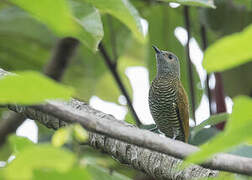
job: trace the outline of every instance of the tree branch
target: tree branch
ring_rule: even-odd
[[[74,55],[77,48],[79,44],[79,42],[77,39],[69,37],[61,39],[60,39],[55,48],[53,51],[52,56],[47,65],[44,69],[44,74],[53,79],[57,81],[59,81],[61,80],[66,69],[70,61]]]
[[[122,93],[125,97],[129,108],[134,118],[137,125],[138,126],[140,126],[142,124],[138,117],[132,104],[128,93],[122,82],[122,81],[116,69],[116,67],[115,65],[110,58],[105,48],[101,42],[99,45],[100,54],[101,53],[108,67],[112,74],[120,89]]]
[[[145,157],[145,161],[149,161],[148,156],[144,155],[142,151],[137,148],[143,148],[156,152],[157,154],[162,153],[161,155],[166,157],[169,156],[173,156],[176,160],[176,167],[182,162],[176,158],[184,159],[184,158],[200,149],[196,147],[179,141],[164,137],[159,136],[159,135],[146,130],[139,129],[136,127],[125,122],[116,120],[113,116],[103,113],[92,108],[85,103],[73,99],[68,102],[52,101],[47,101],[47,104],[32,106],[27,106],[9,105],[9,109],[22,114],[27,117],[38,121],[49,128],[57,129],[60,127],[65,126],[69,123],[79,123],[90,132],[90,142],[92,139],[92,133],[98,134],[96,139],[96,143],[89,142],[92,146],[97,145],[98,147],[102,148],[107,152],[113,151],[117,159],[122,160],[127,157],[122,156],[116,144],[112,143],[111,146],[106,145],[106,137],[125,144],[120,148],[124,148],[127,153],[130,146],[138,149]],[[208,168],[221,170],[248,175],[252,175],[252,158],[241,157],[229,154],[220,153],[201,165]],[[191,171],[195,172],[195,171],[199,172],[203,171],[206,176],[217,175],[218,172],[205,169],[192,165],[195,167]],[[166,168],[164,172],[171,172],[168,166],[159,166],[154,163],[152,163],[147,166],[157,173],[158,172],[163,172],[159,168]],[[146,162],[139,161],[138,155],[142,156],[135,151],[133,151],[131,162],[138,162],[139,167],[141,163],[145,164]],[[9,73],[1,69],[0,70],[0,78]],[[97,143],[101,142],[102,139],[105,139],[99,147]],[[150,172],[145,172],[149,174],[154,175]],[[130,164],[134,167],[136,165]],[[100,139],[97,137],[103,137]],[[175,169],[172,169],[173,173]],[[208,175],[205,174],[208,171]],[[154,158],[155,160],[159,160]]]
[[[2,118],[0,122],[0,146],[4,143],[8,134],[15,132],[18,127],[24,122],[25,118],[22,114],[19,114],[12,111],[8,111],[3,113]]]
[[[64,39],[60,39],[53,51],[52,56],[47,65],[44,69],[44,74],[57,81],[61,80],[66,68],[75,52],[78,46],[79,42],[77,39],[71,38],[62,38]],[[0,146],[4,143],[7,136],[11,133],[15,132],[18,127],[24,122],[26,118],[20,114],[18,114],[14,112],[8,112],[2,119],[0,123]]]
[[[167,155],[153,151],[118,140],[110,137],[110,135],[108,136],[101,135],[100,133],[95,133],[89,132],[89,145],[108,153],[121,162],[146,173],[155,178],[160,179],[191,179],[197,177],[208,177],[217,176],[218,172],[203,168],[197,165],[193,165],[190,167],[182,171],[177,169],[182,163],[182,161],[169,155]],[[138,128],[117,120],[113,116],[103,113],[92,108],[86,104],[75,100],[73,100],[68,103],[58,104],[58,105],[71,111],[79,112],[76,115],[80,113],[86,116],[90,116],[92,118],[96,118],[94,122],[91,118],[86,125],[90,126],[89,130],[97,127],[98,129],[94,131],[99,132],[101,127],[95,121],[97,120],[101,122],[108,123],[107,125],[111,125],[111,129],[108,131],[114,131],[117,127],[119,131],[123,130],[123,134],[127,133],[128,128],[134,131]],[[60,109],[56,110],[53,106],[47,105],[43,107],[39,106],[33,107],[23,107],[15,106],[9,107],[12,109],[21,113],[29,118],[38,120],[40,122],[50,128],[57,129],[63,126],[67,125],[66,121],[62,121],[54,115],[50,115],[45,113],[47,110],[52,111],[57,111],[57,113],[62,113]],[[76,120],[75,118],[69,120],[68,123],[78,122],[79,116]],[[81,120],[81,125],[84,121]],[[67,112],[62,114],[66,115]],[[128,133],[133,133],[132,131]]]

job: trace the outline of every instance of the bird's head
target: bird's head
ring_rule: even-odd
[[[180,75],[180,64],[178,59],[176,55],[170,52],[166,51],[159,50],[156,46],[152,46],[156,53],[157,67],[157,74],[158,76],[162,76],[170,74],[177,76],[179,79]]]

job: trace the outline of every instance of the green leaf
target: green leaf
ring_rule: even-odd
[[[0,103],[3,104],[31,104],[41,103],[48,99],[69,99],[73,94],[73,89],[56,83],[56,82],[36,72],[27,71],[25,72],[20,72],[19,75],[9,75],[4,77],[0,79]]]
[[[182,5],[198,6],[206,7],[215,8],[216,8],[214,4],[214,1],[212,0],[162,0],[160,1],[169,2],[173,2],[178,3]]]
[[[76,1],[72,1],[72,7],[76,18],[74,18],[75,22],[76,22],[80,29],[80,33],[78,33],[75,37],[80,39],[84,45],[85,45],[93,50],[97,50],[98,45],[99,43],[102,39],[104,34],[103,29],[103,27],[100,14],[97,9],[92,6],[92,5],[82,2],[80,3]]]
[[[104,180],[127,180],[131,179],[127,177],[114,171],[110,172],[109,170],[96,165],[89,165],[88,164],[87,169],[92,176],[93,178],[93,180],[100,180],[102,176],[102,178]]]
[[[221,131],[220,132],[217,128],[213,127],[209,127],[211,128],[205,128],[197,132],[196,134],[189,136],[189,144],[196,145],[194,146],[199,146],[205,143],[216,136],[216,135],[220,133]]]
[[[74,135],[75,139],[80,142],[86,142],[88,139],[88,132],[79,124],[75,124],[73,127]]]
[[[57,0],[53,1],[47,0],[39,1],[41,0],[36,0],[36,2],[33,0],[8,0],[12,3],[20,7],[31,14],[34,17],[46,25],[58,35],[62,37],[70,36],[75,37],[85,44],[88,47],[93,50],[96,50],[99,43],[103,36],[103,30],[101,22],[99,13],[93,7],[75,3],[73,9],[78,10],[77,14],[78,18],[75,18],[71,11],[71,9],[67,1],[63,0]],[[86,10],[82,13],[79,13],[81,8]]]
[[[144,42],[145,38],[144,37],[143,31],[143,27],[141,23],[141,18],[138,12],[135,8],[130,2],[129,0],[83,0],[92,4],[96,7],[103,12],[107,13],[117,18],[122,22],[132,31],[134,35],[140,42]]]
[[[53,170],[42,170],[44,169],[39,170],[35,170],[34,173],[33,180],[46,180],[44,179],[51,180],[71,180],[69,179],[78,180],[92,180],[92,179],[88,171],[84,168],[74,167],[74,168],[66,172],[61,173],[57,171]]]
[[[71,137],[72,129],[73,128],[68,127],[64,127],[59,129],[54,133],[54,134],[52,138],[52,145],[56,147],[59,147],[63,145],[69,141]]]
[[[252,158],[252,146],[250,145],[251,146],[245,145],[241,145],[237,147],[228,153],[234,154],[240,156],[251,158]]]
[[[27,138],[26,137],[22,137],[14,135],[12,135],[8,137],[8,141],[14,154],[15,155],[24,149],[31,146],[35,145],[34,143]]]
[[[204,129],[205,126],[210,125],[215,125],[228,119],[229,118],[229,114],[227,113],[222,113],[214,115],[213,115],[209,117],[209,118],[198,125],[194,127],[191,133],[194,134],[195,134],[201,130]]]
[[[38,0],[9,0],[10,2],[15,4],[30,13],[38,20],[42,22],[57,33],[58,34],[62,36],[68,35],[74,32],[78,30],[73,22],[71,12],[69,7],[66,1],[64,0],[53,0],[55,1],[45,0],[42,1]]]
[[[22,70],[26,69],[41,70],[43,65],[46,63],[46,59],[49,59],[49,54],[51,47],[54,43],[52,43],[56,41],[56,37],[42,24],[38,22],[23,11],[15,7],[6,7],[0,11],[0,52],[1,50],[0,57],[0,66],[5,69],[12,70]]]
[[[61,173],[66,172],[72,167],[76,160],[74,155],[70,152],[63,149],[55,148],[48,145],[39,145],[35,146],[31,146],[26,148],[18,154],[14,160],[4,169],[4,175],[5,179],[31,179],[31,178],[33,174],[33,170],[38,169],[52,169],[56,170]]]
[[[226,151],[231,148],[240,144],[248,141],[252,139],[252,133],[247,130],[252,128],[252,110],[251,112],[252,104],[252,99],[248,97],[244,96],[239,96],[234,99],[234,104],[233,111],[231,115],[229,120],[227,122],[225,131],[219,134],[214,138],[209,141],[208,143],[204,144],[200,147],[200,150],[187,158],[186,162],[196,163],[200,163],[202,162],[216,153],[223,152],[221,151]]]
[[[136,123],[133,116],[132,116],[130,112],[128,112],[125,117],[124,120],[126,122],[130,124],[136,125]]]
[[[252,73],[251,68],[252,70],[252,61],[248,63],[247,63],[232,69],[228,70],[225,71],[221,73],[223,81],[223,85],[225,94],[226,94],[232,98],[240,94],[250,96],[251,94],[252,87],[252,83],[248,83],[251,79]],[[241,80],[242,78],[242,82]]]
[[[204,59],[203,64],[204,68],[209,72],[218,71],[222,71],[243,64],[252,60],[252,52],[250,48],[250,43],[252,40],[252,25],[248,27],[242,32],[233,34],[229,36],[227,36],[221,39],[212,45],[206,50]]]

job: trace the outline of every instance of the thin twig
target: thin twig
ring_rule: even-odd
[[[189,44],[191,36],[190,28],[191,28],[190,22],[189,11],[189,7],[185,6],[184,9],[184,14],[185,26],[187,31],[188,39],[186,45],[187,63],[188,66],[189,80],[191,98],[192,112],[193,119],[196,125],[195,109],[196,111],[195,102],[195,92],[194,87],[193,70],[193,66],[190,57],[190,53]]]
[[[212,103],[212,99],[211,90],[209,86],[209,74],[207,74],[206,81],[205,85],[206,85],[207,94],[208,98],[210,115],[214,114],[212,113],[212,109],[211,105]],[[205,51],[207,47],[207,40],[206,29],[204,25],[201,25],[200,29],[201,33],[202,47],[203,51]]]
[[[120,89],[122,93],[125,97],[130,110],[134,118],[137,125],[138,126],[140,126],[142,124],[137,115],[132,104],[129,96],[127,91],[126,90],[118,73],[115,66],[109,56],[105,48],[101,42],[99,45],[99,49],[101,54],[103,57],[105,62],[112,74]]]
[[[215,72],[214,75],[215,75],[216,83],[214,90],[214,94],[216,105],[217,114],[220,113],[225,112],[227,111],[225,102],[225,98],[223,85],[221,73],[219,72]],[[223,130],[225,126],[225,122],[224,122],[217,124],[216,127],[217,128],[221,130]]]

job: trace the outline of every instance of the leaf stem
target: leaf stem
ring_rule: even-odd
[[[125,97],[129,108],[134,118],[137,125],[138,126],[140,126],[142,124],[137,115],[132,104],[128,93],[124,85],[123,84],[121,79],[118,73],[114,64],[108,54],[103,44],[101,43],[99,44],[99,48],[101,55],[102,55],[105,62],[113,76],[120,89],[122,93]]]

